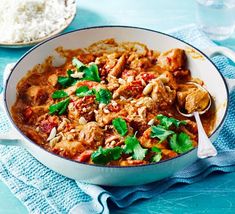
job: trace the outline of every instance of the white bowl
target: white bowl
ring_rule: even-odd
[[[25,147],[32,155],[42,163],[53,170],[63,175],[73,179],[90,183],[103,185],[120,186],[143,184],[159,180],[171,176],[176,172],[188,166],[197,160],[197,149],[194,149],[175,158],[147,165],[122,167],[114,166],[108,166],[90,165],[85,163],[81,163],[61,157],[46,150],[30,140],[27,136],[24,135],[14,123],[9,110],[16,100],[16,85],[27,72],[29,70],[37,64],[41,63],[49,56],[56,56],[55,61],[59,60],[55,50],[58,46],[62,46],[66,49],[75,49],[81,47],[86,47],[92,43],[101,40],[109,38],[114,38],[118,41],[137,41],[146,44],[149,48],[164,51],[174,48],[181,48],[186,50],[188,61],[188,66],[193,77],[197,77],[201,79],[205,82],[205,86],[214,98],[217,111],[217,117],[215,127],[210,139],[214,142],[224,121],[227,112],[229,96],[228,87],[225,80],[211,60],[203,53],[189,44],[184,42],[169,35],[159,32],[142,28],[118,26],[108,26],[104,27],[97,27],[82,29],[60,35],[43,42],[34,47],[25,54],[15,65],[7,80],[4,92],[4,107],[12,125],[12,132],[4,137],[1,143],[7,145],[16,145]],[[211,55],[218,52],[233,56],[232,52],[224,49],[209,50]]]

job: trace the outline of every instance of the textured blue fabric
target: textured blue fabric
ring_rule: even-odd
[[[34,159],[24,148],[0,146],[0,179],[6,183],[14,194],[18,197],[31,213],[108,213],[107,199],[110,198],[118,207],[125,207],[130,205],[135,201],[141,198],[150,198],[166,190],[177,183],[185,183],[189,184],[201,180],[213,172],[217,171],[224,172],[230,172],[235,171],[235,128],[234,124],[235,120],[235,92],[231,92],[228,115],[223,128],[215,144],[219,152],[218,156],[211,158],[198,161],[188,168],[180,172],[169,178],[150,184],[132,187],[104,187],[76,182],[70,179],[64,177],[52,171]],[[170,33],[171,34],[192,44],[199,49],[203,49],[215,45],[209,40],[193,26],[190,26]],[[223,75],[230,78],[235,78],[235,69],[230,60],[222,56],[217,56],[212,59]],[[0,112],[0,132],[5,132],[9,130],[9,126],[7,119],[1,109]]]

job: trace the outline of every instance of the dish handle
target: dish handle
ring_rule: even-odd
[[[15,146],[22,146],[22,141],[20,136],[12,125],[10,125],[10,129],[6,132],[0,132],[0,145]],[[1,93],[0,96],[0,109],[6,114],[4,107],[4,102],[3,93]],[[10,123],[9,121],[6,122]],[[6,120],[8,120],[7,118]]]
[[[218,55],[223,55],[227,57],[233,61],[235,64],[235,52],[228,48],[220,46],[216,46],[218,47],[213,47],[207,48],[204,52],[210,57],[212,57]],[[230,92],[234,90],[235,88],[235,79],[231,79],[225,78],[229,91]]]

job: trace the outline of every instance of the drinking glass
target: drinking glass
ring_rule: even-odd
[[[224,40],[228,38],[233,34],[235,27],[235,0],[196,0],[197,6],[196,14],[197,24],[200,30],[201,30],[211,39],[217,41]]]

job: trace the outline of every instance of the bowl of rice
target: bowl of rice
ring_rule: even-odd
[[[16,48],[19,47],[32,46],[61,32],[67,27],[68,27],[73,20],[76,14],[76,0],[20,0],[0,0],[0,30],[1,34],[0,41],[0,46]]]

